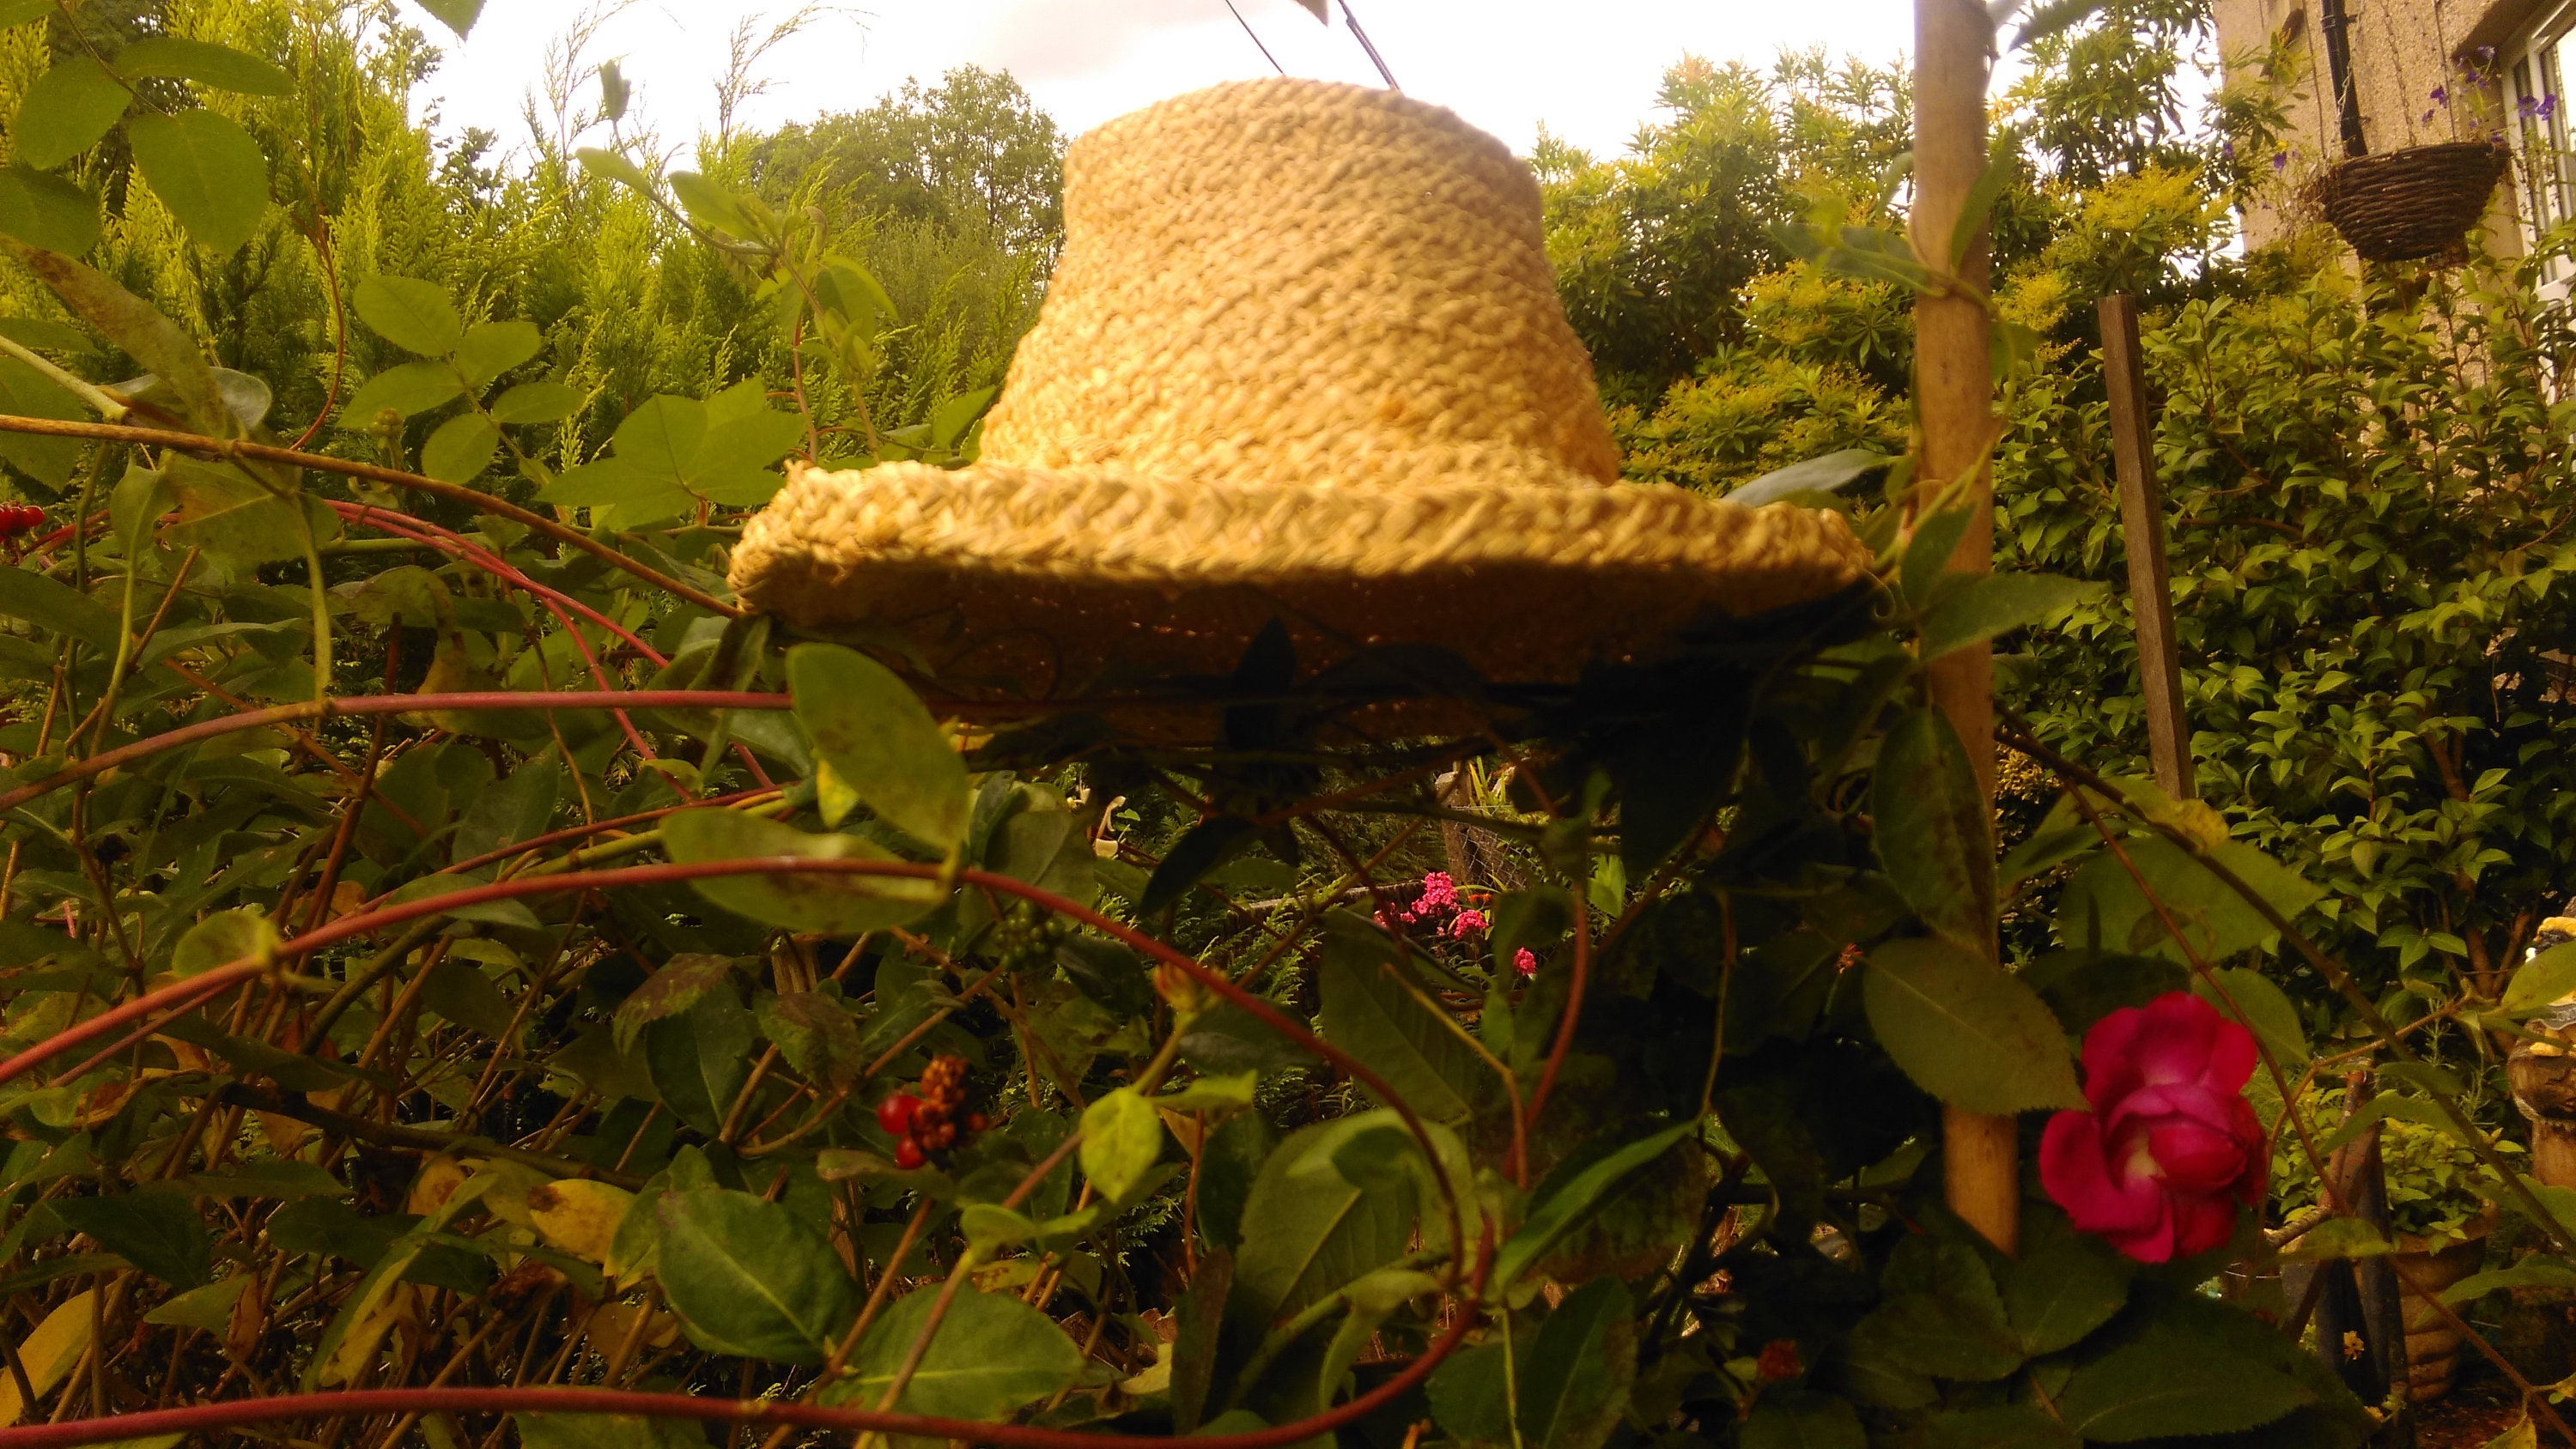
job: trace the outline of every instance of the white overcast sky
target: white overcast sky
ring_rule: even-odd
[[[1598,154],[1614,154],[1649,113],[1660,72],[1685,54],[1766,65],[1783,49],[1817,46],[1884,62],[1910,50],[1912,0],[1351,0],[1360,21],[1407,93],[1451,107],[1525,153],[1541,126]],[[852,0],[770,55],[760,70],[772,88],[746,106],[741,122],[758,127],[867,105],[913,76],[929,82],[962,63],[1010,71],[1070,135],[1146,103],[1221,81],[1274,73],[1222,0]],[[745,16],[780,17],[797,0],[637,0],[602,29],[589,60],[619,59],[637,94],[636,108],[667,142],[684,143],[714,122],[713,89],[733,26]],[[483,125],[514,147],[527,140],[521,98],[540,78],[549,41],[564,32],[590,0],[492,0],[464,45],[406,0],[405,15],[448,49],[447,61],[418,94],[438,107],[441,132]],[[1289,74],[1375,83],[1375,74],[1334,3],[1329,28],[1294,0],[1234,0],[1245,19]]]

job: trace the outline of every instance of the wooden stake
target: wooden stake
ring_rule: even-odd
[[[2115,293],[2099,301],[2106,386],[2143,693],[2147,711],[2151,772],[2157,786],[2175,800],[2194,798],[2196,787],[2174,630],[2161,490],[2152,450],[2153,426],[2144,381],[2137,306],[2131,295]]]
[[[1985,101],[1995,25],[1981,0],[1916,0],[1915,195],[1910,222],[1915,249],[1926,263],[1982,293],[1989,278],[1989,248],[1982,225],[1956,258],[1952,250],[1960,218],[1988,162]],[[1916,488],[1925,499],[1962,475],[1973,478],[1963,497],[1972,509],[1972,520],[1950,564],[1953,571],[1986,572],[1992,555],[1991,479],[1985,463],[1994,428],[1989,322],[1982,297],[1953,289],[1925,293],[1916,303],[1916,402],[1921,441]],[[1944,1107],[1945,1196],[1951,1209],[2006,1253],[2017,1248],[2020,1195],[2015,1120]],[[1983,796],[1991,800],[1994,766],[1991,650],[1983,644],[1953,651],[1928,666],[1929,694],[1967,748]]]

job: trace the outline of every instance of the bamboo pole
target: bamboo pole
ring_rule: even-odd
[[[2143,694],[2147,713],[2151,771],[2156,784],[2175,800],[2194,798],[2196,787],[2189,728],[2179,674],[2161,492],[2153,451],[2154,422],[2143,373],[2137,304],[2127,293],[2113,293],[2099,300],[2105,376]]]
[[[1989,249],[1983,226],[1955,259],[1951,253],[1958,222],[1987,164],[1986,93],[1995,26],[1980,0],[1916,0],[1915,191],[1910,223],[1916,251],[1929,265],[1966,285],[1927,290],[1916,303],[1916,399],[1920,444],[1917,497],[1927,497],[1961,475],[1975,474],[1965,496],[1974,514],[1950,565],[1955,572],[1986,572],[1992,555],[1991,480],[1984,463],[1994,426],[1989,324],[1982,297],[1989,276]],[[2015,1119],[1944,1107],[1945,1192],[1951,1209],[2004,1252],[2017,1247],[2020,1196]],[[1930,700],[1951,722],[1975,769],[1981,795],[1991,801],[1994,769],[1991,649],[1983,644],[1950,652],[1928,667]]]

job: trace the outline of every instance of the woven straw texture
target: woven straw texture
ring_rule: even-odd
[[[1050,695],[1145,672],[1222,673],[1265,621],[1284,617],[1310,663],[1359,645],[1425,641],[1456,649],[1492,679],[1565,680],[1592,659],[1635,656],[1711,609],[1741,614],[1821,596],[1859,578],[1869,558],[1839,515],[1775,505],[1753,510],[1676,489],[1623,485],[1586,354],[1566,323],[1543,250],[1537,184],[1505,147],[1444,110],[1367,88],[1273,79],[1227,85],[1164,102],[1080,137],[1066,155],[1066,248],[1037,325],[1017,350],[975,466],[953,471],[902,462],[842,473],[800,467],[735,550],[731,581],[749,603],[810,627],[862,622],[905,628],[933,662]]]
[[[2364,260],[2377,262],[2431,259],[2466,260],[2465,236],[2483,215],[2496,184],[2510,164],[2510,151],[2501,144],[2462,140],[2346,159],[2325,172],[2314,184],[2314,200],[2327,219]]]

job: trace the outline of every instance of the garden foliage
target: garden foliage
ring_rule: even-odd
[[[1674,658],[1546,690],[1478,681],[1423,649],[1319,672],[1266,632],[1230,678],[1032,713],[947,699],[885,635],[795,638],[725,595],[723,552],[786,458],[960,461],[1052,249],[1051,128],[986,75],[773,137],[714,137],[685,172],[631,128],[614,67],[511,169],[435,148],[403,118],[432,41],[360,8],[207,0],[152,9],[0,3],[0,100],[11,107],[0,462],[41,523],[9,532],[0,630],[0,872],[0,1423],[47,1416],[101,1441],[163,1431],[148,1412],[206,1402],[238,1423],[391,1445],[683,1443],[842,1431],[1076,1445],[1093,1432],[1370,1445],[2359,1444],[2367,1411],[2296,1341],[2202,1287],[2229,1262],[2271,1263],[2256,1212],[2122,1251],[2032,1195],[2017,1253],[2000,1252],[1942,1206],[1941,1108],[2019,1116],[2027,1150],[2113,1105],[2123,1012],[2160,1002],[2292,1102],[2316,1031],[2269,966],[2282,953],[2358,995],[2302,930],[2332,897],[2257,848],[2288,839],[2029,746],[2057,775],[2001,842],[1967,742],[1926,699],[1924,663],[2056,619],[2055,648],[2113,651],[2101,591],[2072,576],[1949,572],[1966,512],[1898,457],[1811,467],[1767,487],[1841,485],[1883,567],[1843,598],[1695,634]],[[1876,320],[1817,366],[1903,372],[1907,249],[1835,233],[1882,267],[1745,283],[1784,327],[1814,286]],[[2489,1191],[2562,1240],[2569,1231],[2421,1068],[2406,1109],[2474,1142]],[[1445,737],[1387,737],[1385,678],[1441,679]],[[2254,342],[2213,306],[2161,334],[2159,364]],[[2320,315],[2313,384],[2340,398],[2353,347]],[[1842,130],[1820,111],[1798,123],[1870,157],[1901,125]],[[2431,625],[2368,644],[2458,661],[2456,636]],[[2017,971],[1992,960],[2005,910],[2040,925]],[[987,169],[959,162],[957,126],[998,131]],[[2423,435],[2427,398],[2389,397],[2387,416]],[[2357,312],[2381,347],[2434,346]],[[2546,1000],[2480,1005],[2499,1029]],[[461,35],[476,6],[429,6]]]

